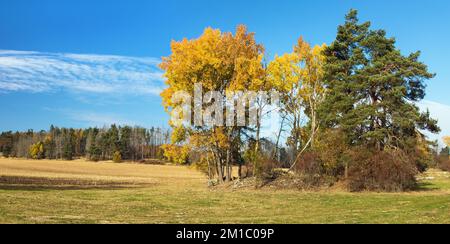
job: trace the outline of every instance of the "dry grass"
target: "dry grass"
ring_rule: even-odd
[[[0,176],[21,176],[43,178],[87,179],[90,180],[128,182],[134,183],[167,184],[201,184],[205,181],[205,177],[199,172],[183,167],[163,165],[147,165],[126,163],[118,164],[107,162],[100,162],[96,163],[83,160],[65,161],[39,160],[40,161],[17,159],[0,159]]]
[[[210,189],[206,187],[206,179],[202,174],[184,167],[151,165],[96,163],[80,161],[67,162],[61,161],[38,161],[7,159],[0,159],[0,223],[450,223],[450,175],[441,171],[433,170],[421,177],[422,188],[416,192],[387,194],[383,193],[348,193],[337,190],[316,192],[300,192],[292,190],[255,189]]]

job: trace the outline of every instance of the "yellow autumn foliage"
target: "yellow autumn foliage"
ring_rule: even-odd
[[[287,97],[296,96],[304,101],[308,101],[318,94],[322,94],[325,92],[322,83],[323,75],[323,71],[322,67],[324,62],[324,56],[322,53],[326,46],[324,45],[312,47],[300,37],[297,44],[294,48],[294,52],[285,54],[281,56],[276,56],[274,60],[268,66],[269,79],[276,89]]]
[[[166,159],[171,162],[176,164],[183,165],[188,163],[189,161],[189,155],[190,149],[188,145],[180,146],[171,144],[167,144],[160,147],[163,151],[163,154]]]
[[[172,132],[171,138],[171,142],[174,144],[177,144],[183,142],[187,139],[188,133],[187,129],[183,126],[179,126],[181,127],[175,127]]]
[[[193,95],[194,87],[194,83],[201,83],[204,91],[218,91],[259,90],[264,89],[266,85],[264,77],[265,71],[262,65],[263,55],[263,46],[256,43],[253,33],[248,33],[247,28],[242,25],[238,26],[235,34],[229,33],[223,33],[218,29],[207,28],[199,38],[190,40],[184,39],[180,42],[172,41],[171,46],[172,54],[168,57],[164,57],[160,66],[165,72],[167,88],[161,94],[165,108],[168,110],[178,104],[173,104],[172,97],[176,92],[181,91],[186,92]]]
[[[40,159],[44,158],[45,151],[44,150],[44,144],[42,142],[38,142],[30,146],[29,153],[30,157],[33,159]]]
[[[450,147],[450,136],[444,136],[443,139],[444,143],[449,147]]]

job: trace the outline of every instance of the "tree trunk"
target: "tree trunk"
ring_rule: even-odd
[[[344,175],[345,179],[348,179],[348,170],[349,172],[348,167],[348,162],[345,162],[345,170]]]
[[[231,156],[230,149],[229,147],[226,151],[226,182],[230,182],[231,180],[231,166],[230,161],[231,159],[230,154]]]
[[[207,156],[207,160],[206,158],[208,165],[208,179],[211,180],[212,178],[211,164],[209,156]]]
[[[316,114],[314,105],[311,103],[311,135],[311,148],[314,149],[315,143],[316,124]]]
[[[260,138],[261,118],[260,113],[261,113],[260,109],[258,109],[257,116],[256,134],[255,149],[255,155],[253,169],[253,175],[256,175],[257,166],[258,162],[258,156],[260,144]]]
[[[242,176],[242,165],[243,164],[239,163],[238,170],[238,175],[239,179],[240,179],[244,178]]]
[[[224,175],[222,163],[220,157],[217,157],[217,166],[218,174],[219,182],[222,183],[224,182]]]
[[[279,131],[277,137],[277,139],[275,147],[275,151],[273,155],[273,158],[276,160],[278,160],[278,149],[281,136],[282,132],[283,132],[284,122],[286,118],[287,117],[283,117],[282,120]]]

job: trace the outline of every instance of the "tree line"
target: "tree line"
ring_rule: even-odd
[[[396,39],[387,36],[384,30],[372,30],[370,22],[360,22],[356,10],[352,10],[346,15],[344,23],[338,26],[335,40],[328,46],[324,44],[313,46],[300,38],[291,52],[274,58],[270,63],[265,61],[264,46],[256,41],[254,33],[249,32],[244,25],[238,26],[235,33],[223,32],[217,29],[207,28],[199,38],[172,42],[170,56],[164,58],[160,66],[165,72],[167,88],[161,95],[167,112],[172,113],[183,102],[172,98],[180,91],[194,93],[194,83],[201,83],[203,91],[220,91],[224,97],[209,99],[209,103],[203,104],[202,110],[207,111],[216,103],[227,103],[227,92],[242,91],[276,91],[281,95],[277,110],[282,118],[276,140],[261,138],[261,129],[269,104],[262,98],[252,105],[257,111],[257,125],[245,126],[193,126],[194,123],[181,125],[170,124],[173,131],[170,144],[164,146],[164,155],[172,161],[182,164],[195,164],[219,183],[233,181],[232,166],[238,166],[239,179],[251,176],[267,180],[276,179],[281,173],[277,169],[281,167],[287,168],[289,177],[293,173],[303,187],[330,185],[340,181],[345,182],[350,190],[371,190],[402,191],[416,186],[416,175],[424,170],[435,162],[434,143],[426,139],[425,132],[438,133],[440,129],[435,119],[431,118],[429,112],[423,112],[414,104],[425,97],[425,82],[435,76],[420,59],[420,51],[405,56],[396,46]],[[211,116],[228,116],[227,111],[215,111]],[[286,146],[280,145],[282,135],[287,135]]]
[[[62,128],[51,126],[49,130],[36,132],[29,130],[25,132],[4,132],[0,134],[0,151],[4,157],[14,157],[38,159],[57,159],[70,160],[83,157],[93,161],[108,160],[113,160],[119,162],[123,160],[141,161],[150,158],[162,158],[161,145],[169,143],[170,131],[166,129],[156,128],[149,128],[111,125],[110,127],[81,129],[67,128]]]

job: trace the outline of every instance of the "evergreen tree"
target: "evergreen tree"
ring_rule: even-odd
[[[97,128],[92,128],[90,129],[89,130],[88,135],[86,143],[86,151],[88,154],[88,159],[94,161],[99,161],[101,157],[101,150],[97,145],[96,140],[97,136],[99,133],[99,129]]]
[[[131,145],[130,141],[131,141],[132,132],[132,128],[128,126],[124,126],[119,129],[120,131],[120,138],[119,142],[121,155],[122,155],[122,159],[130,159],[132,155]]]
[[[120,144],[119,131],[116,125],[114,124],[113,124],[110,129],[109,132],[109,143],[110,151],[115,153],[115,152],[119,151],[120,153]]]
[[[11,154],[13,149],[14,137],[12,132],[10,131],[6,132],[3,132],[0,137],[0,151],[3,155],[5,157],[9,157]]]
[[[385,30],[370,30],[370,22],[359,24],[356,10],[351,10],[347,16],[344,25],[339,26],[336,39],[324,52],[326,63],[324,69],[325,81],[328,91],[327,97],[320,109],[320,116],[325,127],[342,129],[347,137],[347,143],[351,145],[364,145],[373,149],[382,150],[386,147],[409,148],[414,148],[420,130],[427,130],[433,132],[439,132],[437,121],[430,118],[429,113],[421,113],[419,109],[414,103],[423,99],[425,95],[425,81],[435,76],[427,71],[427,66],[419,61],[420,52],[413,53],[408,56],[403,56],[395,46],[395,38],[387,38]]]
[[[68,160],[72,160],[74,155],[74,130],[72,129],[63,129],[63,159]]]
[[[55,133],[55,129],[53,125],[52,125],[44,141],[45,157],[47,159],[52,159],[56,158],[56,152]]]

